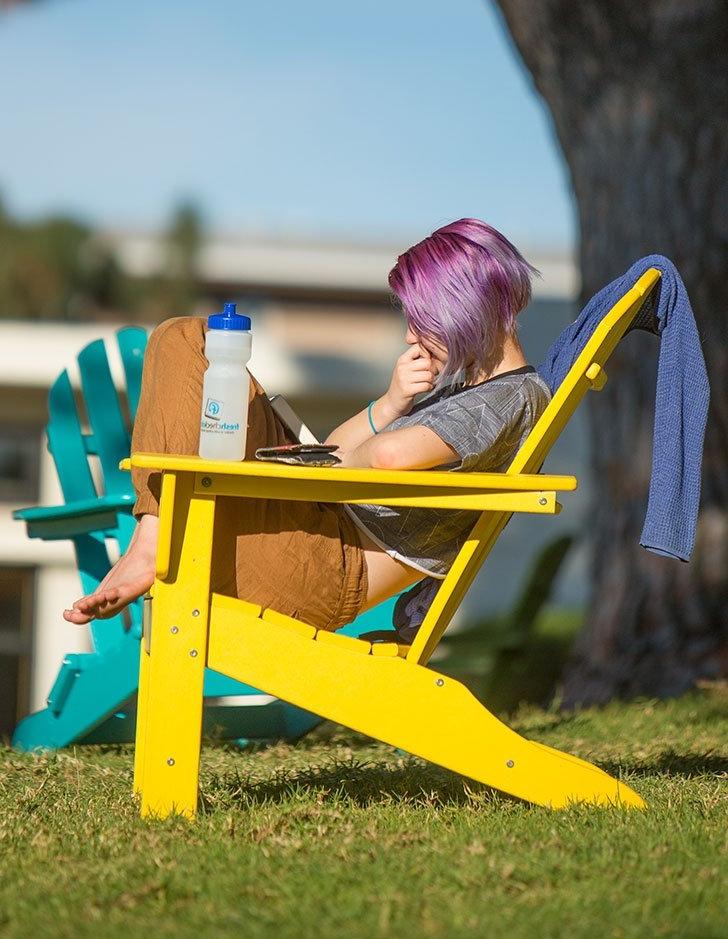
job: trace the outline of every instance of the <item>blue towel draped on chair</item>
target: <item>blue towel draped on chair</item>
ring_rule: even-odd
[[[696,323],[686,289],[674,264],[662,255],[650,255],[639,260],[624,274],[607,285],[589,301],[577,318],[553,343],[537,370],[554,393],[602,319],[620,297],[650,268],[659,269],[662,275],[654,308],[656,331],[660,338],[655,406],[652,467],[646,516],[639,543],[651,552],[685,561],[689,561],[694,545],[700,497],[703,446],[709,400],[708,377]],[[652,330],[646,322],[638,320],[635,327]]]

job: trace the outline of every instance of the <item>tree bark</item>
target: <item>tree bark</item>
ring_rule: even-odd
[[[578,211],[582,302],[646,253],[670,256],[683,276],[695,313],[712,390],[704,452],[702,496],[695,551],[689,564],[648,553],[638,543],[646,509],[651,463],[658,340],[642,331],[629,332],[609,361],[607,388],[588,397],[591,460],[595,484],[588,529],[592,559],[588,615],[564,677],[564,705],[602,703],[614,697],[678,695],[700,679],[724,676],[728,670],[728,69],[728,4],[723,0],[580,0],[498,0],[506,25],[548,108],[571,175]]]

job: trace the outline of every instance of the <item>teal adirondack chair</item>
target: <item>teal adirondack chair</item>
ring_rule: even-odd
[[[105,343],[100,338],[84,347],[78,356],[82,393],[91,432],[84,433],[68,371],[64,369],[49,391],[47,431],[48,449],[53,456],[65,503],[59,506],[23,508],[12,513],[14,518],[26,522],[28,537],[46,540],[70,539],[74,546],[83,594],[93,592],[112,566],[105,541],[116,540],[120,553],[126,550],[136,523],[131,513],[135,497],[129,473],[118,468],[119,461],[129,455],[131,434],[111,375]],[[60,748],[73,743],[115,743],[133,741],[143,606],[142,598],[129,606],[126,620],[123,614],[90,623],[93,652],[66,654],[47,700],[47,707],[20,720],[13,736],[13,746],[23,750]],[[204,733],[223,739],[248,740],[296,739],[314,727],[321,718],[207,669],[204,690],[206,702]],[[141,327],[124,327],[115,334],[125,374],[128,409],[133,423],[138,405],[147,332]],[[343,631],[353,635],[390,624],[395,597],[358,618]],[[88,457],[99,457],[104,493],[97,492]]]

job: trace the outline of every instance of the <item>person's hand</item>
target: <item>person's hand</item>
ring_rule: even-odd
[[[418,394],[432,390],[437,373],[437,365],[432,355],[420,343],[414,343],[397,359],[389,388],[382,399],[382,403],[391,415],[390,420],[408,414],[412,407],[414,397]]]

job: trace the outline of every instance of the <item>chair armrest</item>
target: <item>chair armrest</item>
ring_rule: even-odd
[[[26,522],[28,537],[46,540],[62,540],[76,535],[90,533],[115,528],[117,524],[117,513],[124,510],[130,512],[135,500],[134,494],[115,493],[88,500],[80,500],[57,506],[41,506],[29,507],[13,511],[12,518]]]
[[[578,486],[575,476],[508,473],[471,473],[429,470],[386,470],[366,468],[328,467],[305,467],[255,461],[213,461],[197,457],[158,453],[136,453],[119,464],[124,470],[132,467],[151,468],[169,472],[186,472],[195,474],[194,491],[199,494],[330,502],[362,503],[439,508],[536,512],[540,514],[556,514],[560,508],[555,499],[555,491],[573,491]]]
[[[319,502],[359,503],[500,512],[526,512],[557,515],[561,508],[555,497],[556,490],[569,491],[576,489],[577,481],[574,476],[548,476],[537,474],[471,473],[425,470],[385,470],[366,468],[326,467],[307,467],[254,461],[211,461],[199,457],[159,453],[135,453],[120,463],[121,469],[150,468],[163,472],[157,556],[157,578],[167,579],[170,567],[173,520],[176,504],[177,476],[185,473],[193,475],[192,498],[219,495]]]
[[[37,506],[24,508],[13,511],[12,515],[14,519],[23,521],[62,520],[93,514],[101,510],[123,508],[134,503],[135,497],[131,494],[114,494],[93,499],[82,500],[57,506]]]

